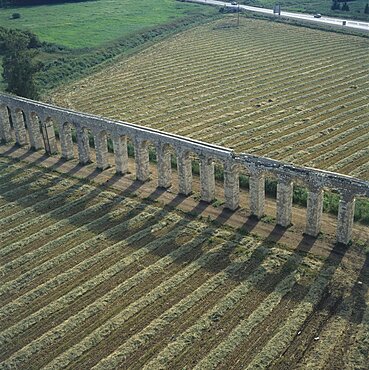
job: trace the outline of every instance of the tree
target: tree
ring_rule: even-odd
[[[28,35],[24,33],[16,33],[9,33],[5,41],[5,51],[3,59],[3,76],[4,80],[7,84],[6,91],[13,93],[17,95],[33,99],[38,99],[39,96],[37,90],[34,80],[35,73],[39,71],[41,67],[41,63],[36,61],[37,51],[29,48],[30,43],[30,39]]]
[[[333,1],[331,8],[333,10],[340,10],[340,5],[339,1],[335,1],[337,0]]]
[[[348,4],[345,2],[342,7],[342,11],[349,11],[350,10]]]
[[[365,14],[369,14],[369,4],[367,3],[365,7],[364,12]]]

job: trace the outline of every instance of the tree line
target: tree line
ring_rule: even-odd
[[[50,4],[50,5],[54,4],[63,3],[82,2],[87,1],[92,1],[90,0],[0,0],[0,7],[26,6],[41,5]]]
[[[3,71],[2,76],[7,86],[5,91],[21,96],[33,99],[38,99],[39,95],[37,89],[34,79],[34,75],[42,68],[42,64],[37,58],[41,44],[37,36],[27,31],[13,30],[0,27],[0,54],[3,60]]]

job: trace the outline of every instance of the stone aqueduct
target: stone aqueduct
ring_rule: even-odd
[[[224,195],[225,207],[235,211],[239,206],[239,171],[245,171],[249,174],[250,204],[251,214],[257,217],[264,215],[265,193],[265,177],[269,176],[277,178],[277,224],[286,227],[290,225],[292,217],[293,184],[296,183],[308,188],[307,212],[305,233],[315,237],[320,233],[323,204],[323,195],[325,190],[334,190],[340,193],[340,199],[336,237],[338,243],[348,244],[351,238],[353,225],[355,201],[355,197],[369,197],[369,182],[330,172],[285,164],[276,160],[235,152],[230,149],[151,129],[119,121],[115,121],[77,112],[26,99],[0,94],[0,139],[6,143],[15,141],[20,146],[28,144],[35,150],[44,149],[49,154],[55,153],[57,149],[54,125],[58,127],[62,159],[69,160],[74,157],[74,147],[72,139],[72,126],[76,130],[78,158],[82,165],[90,162],[89,132],[94,136],[97,167],[102,170],[109,168],[107,138],[112,138],[116,173],[125,174],[128,170],[127,137],[134,143],[136,175],[137,180],[146,181],[149,177],[149,145],[154,145],[157,153],[158,187],[169,188],[172,180],[171,167],[171,152],[177,155],[177,169],[180,194],[189,195],[192,190],[192,171],[191,154],[198,155],[200,167],[201,200],[211,202],[215,196],[214,163],[222,163],[224,167]]]

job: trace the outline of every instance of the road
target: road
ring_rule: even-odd
[[[323,16],[320,18],[315,18],[314,15],[302,13],[296,13],[284,11],[281,11],[281,16],[290,18],[319,23],[320,24],[326,24],[356,29],[369,32],[369,22],[360,21],[341,18],[336,18]],[[255,12],[262,13],[268,15],[273,15],[273,10],[271,9],[262,8],[244,5],[233,5],[229,2],[220,1],[214,0],[186,0],[186,1],[205,4],[211,5],[233,7],[238,7],[245,10]],[[344,25],[343,25],[345,21],[347,23]]]

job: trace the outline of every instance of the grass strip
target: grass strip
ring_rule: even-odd
[[[252,252],[258,249],[261,257],[269,252],[269,248],[261,247],[259,243],[247,244],[248,248],[241,265],[238,261],[230,265],[225,269],[209,279],[193,292],[175,305],[170,308],[144,328],[143,330],[130,338],[115,350],[115,351],[95,365],[93,368],[101,370],[106,369],[116,369],[121,363],[126,358],[135,351],[150,341],[153,337],[157,335],[192,308],[197,303],[205,299],[207,295],[226,283],[238,270],[242,268],[247,261],[251,258]],[[241,240],[236,244],[242,247],[245,243]],[[232,243],[229,244],[232,248]],[[206,264],[203,266],[206,268]]]
[[[214,324],[213,317],[221,317],[244,298],[255,286],[267,277],[272,270],[274,272],[282,266],[282,254],[289,252],[278,251],[279,255],[273,255],[271,249],[268,256],[255,271],[252,275],[242,282],[228,294],[218,302],[218,304],[201,316],[194,325],[193,325],[180,335],[171,343],[166,346],[157,356],[147,363],[145,364],[144,369],[162,369],[167,367],[169,363],[179,355],[183,351],[193,345],[196,340],[200,337],[202,333],[209,329]]]
[[[248,337],[254,328],[267,318],[280,303],[285,295],[290,292],[295,284],[300,281],[301,275],[305,273],[309,257],[305,257],[301,262],[300,258],[296,257],[295,260],[299,262],[298,268],[295,270],[277,285],[272,293],[258,306],[256,310],[252,312],[250,316],[240,322],[225,339],[194,367],[195,370],[204,369],[215,369],[225,358],[229,354],[246,338]]]
[[[1,249],[0,250],[0,256],[3,257],[20,249],[41,238],[42,236],[49,235],[74,221],[80,221],[78,214],[73,214],[65,218],[60,217],[60,220],[31,235],[25,237],[21,240],[8,245]],[[98,203],[88,208],[90,213],[98,212],[102,208],[114,204],[114,198],[116,195],[107,196],[106,194],[99,194],[95,200]],[[17,229],[22,231],[35,224],[39,224],[40,220],[47,220],[49,218],[63,215],[52,211],[41,216],[39,222],[32,220],[22,224]],[[69,203],[62,207],[64,212],[70,211],[77,206],[83,204],[92,194],[86,194],[73,203]],[[11,232],[13,229],[6,233],[11,238]]]
[[[194,247],[206,241],[207,237],[203,236],[180,247],[150,266],[142,270],[110,291],[82,310],[75,315],[51,330],[50,330],[18,351],[2,363],[7,367],[17,366],[27,361],[35,354],[50,346],[60,340],[71,331],[75,330],[91,317],[106,310],[109,304],[126,293],[135,286],[141,283],[152,275],[161,271],[182,256],[192,251]],[[166,236],[147,245],[145,249],[154,250],[160,247],[166,242],[171,243],[173,234],[169,233]],[[137,261],[137,256],[133,254],[121,261],[119,271],[127,265]],[[200,232],[208,226],[196,222],[196,231]],[[0,343],[3,343],[4,337],[0,333]],[[120,324],[115,322],[112,329]],[[102,273],[101,279],[106,280]],[[58,304],[55,301],[53,305]],[[184,229],[183,233],[187,232]],[[82,287],[77,288],[82,290]]]
[[[0,343],[5,344],[24,332],[34,325],[47,318],[66,307],[88,292],[92,290],[97,286],[126,268],[131,264],[138,261],[151,252],[158,248],[158,242],[150,246],[142,248],[128,256],[99,274],[91,278],[81,285],[75,288],[51,303],[18,322],[14,325],[3,331],[0,335]],[[110,256],[120,251],[125,247],[138,241],[143,238],[154,229],[158,227],[154,225],[151,225],[123,241],[115,243],[97,254],[80,263],[69,270],[57,276],[17,299],[1,309],[0,310],[0,317],[3,319],[10,315],[14,315],[17,310],[23,306],[28,305],[36,299],[46,294],[51,290],[56,288],[61,285],[73,280],[80,274],[91,269],[95,265]],[[100,239],[96,238],[95,242],[100,243]],[[170,232],[172,237],[174,232]]]
[[[127,321],[146,307],[153,303],[158,299],[168,294],[176,288],[211,260],[218,258],[217,250],[221,249],[223,245],[221,244],[211,250],[203,256],[191,263],[179,272],[169,279],[165,281],[156,287],[147,294],[128,306],[117,315],[103,324],[80,342],[56,358],[51,362],[45,366],[45,369],[53,369],[57,366],[66,367],[96,345],[98,343],[107,338],[110,333],[117,329]],[[199,241],[189,243],[193,244],[202,243],[206,241],[207,237],[201,237]]]
[[[286,323],[281,329],[263,348],[254,358],[252,362],[248,365],[247,369],[260,369],[269,367],[274,360],[289,346],[293,339],[297,334],[303,323],[313,311],[315,306],[317,305],[330,281],[335,271],[335,267],[329,266],[319,273],[319,275],[313,283],[309,291],[301,303],[296,307]]]
[[[90,248],[89,242],[85,242],[76,246],[64,253],[57,256],[26,272],[15,279],[4,284],[0,289],[0,295],[3,295],[11,291],[13,293],[18,291],[25,287],[28,283],[38,276],[85,250]],[[119,217],[126,210],[120,209],[107,214],[88,224],[81,227],[80,229],[74,230],[66,235],[47,244],[45,248],[49,250],[61,245],[65,245],[68,240],[72,241],[79,236],[83,237],[83,233],[94,229],[94,227],[108,223],[115,217]],[[100,208],[104,206],[104,204],[99,204],[89,209],[91,213],[98,214]],[[28,261],[29,255],[24,258]],[[77,214],[75,218],[80,218]],[[146,217],[150,217],[149,213]],[[86,215],[82,216],[86,218]],[[16,263],[18,267],[18,261]]]

